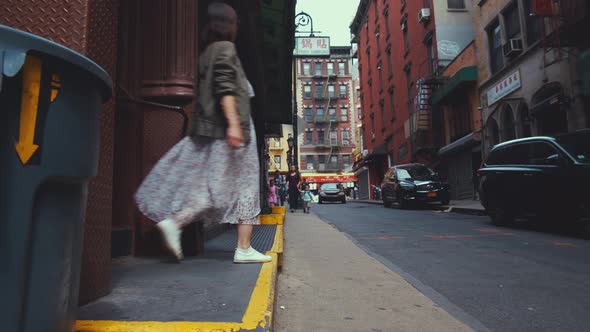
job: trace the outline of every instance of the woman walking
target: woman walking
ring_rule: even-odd
[[[260,212],[259,180],[259,164],[255,132],[250,112],[250,97],[254,94],[244,73],[234,45],[238,24],[237,14],[232,7],[215,1],[207,9],[207,22],[205,33],[207,46],[200,56],[199,63],[197,101],[193,118],[191,134],[176,145],[159,161],[141,185],[136,195],[136,201],[141,212],[154,221],[161,232],[166,246],[179,261],[183,258],[180,240],[182,228],[192,222],[199,221],[238,224],[238,238],[233,263],[269,262],[271,257],[260,253],[250,246],[253,225],[259,223],[258,216]]]
[[[298,208],[298,203],[300,195],[300,186],[301,178],[300,174],[295,165],[291,165],[291,169],[286,178],[287,183],[288,181],[289,195],[289,207],[292,213]]]

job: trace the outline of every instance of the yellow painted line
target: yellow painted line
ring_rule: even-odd
[[[278,254],[283,253],[284,247],[284,232],[283,225],[277,225],[276,228],[275,236],[273,245],[269,252],[276,253]]]
[[[34,144],[35,129],[36,125],[38,111],[39,97],[41,85],[41,76],[42,62],[40,58],[28,55],[25,60],[25,64],[23,70],[23,75],[21,105],[20,120],[19,139],[15,146],[16,151],[22,164],[27,164],[39,147],[38,145]]]
[[[243,317],[241,322],[163,322],[147,321],[143,322],[133,321],[128,322],[124,321],[101,321],[81,320],[76,322],[76,332],[199,332],[246,331],[261,328],[269,330],[272,325],[278,264],[278,258],[276,253],[270,251],[265,254],[272,256],[273,261],[262,265],[258,278],[250,299],[249,304]]]

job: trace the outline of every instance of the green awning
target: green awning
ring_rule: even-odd
[[[578,62],[579,75],[582,82],[582,93],[586,96],[590,96],[590,50],[587,50],[579,56],[579,64]]]
[[[477,82],[477,66],[469,66],[461,69],[444,85],[433,95],[432,100],[432,105],[442,104],[446,98],[451,95],[461,87],[468,83]]]

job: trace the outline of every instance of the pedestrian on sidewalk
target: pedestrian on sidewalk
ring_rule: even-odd
[[[268,198],[268,202],[270,207],[273,207],[277,205],[277,187],[276,187],[274,179],[271,179],[269,182]]]
[[[310,186],[308,185],[306,185],[304,190],[303,191],[302,195],[303,197],[303,202],[304,206],[303,207],[304,213],[310,213],[310,206],[312,199],[312,194],[310,190]]]
[[[183,258],[180,240],[183,227],[196,221],[238,224],[238,238],[233,263],[269,262],[271,257],[258,252],[250,246],[253,225],[259,224],[260,203],[259,186],[259,164],[255,130],[251,117],[250,100],[254,92],[246,77],[237,54],[234,42],[237,34],[238,18],[233,8],[216,0],[207,7],[207,22],[204,33],[206,48],[200,55],[197,91],[197,101],[192,122],[191,133],[172,148],[155,166],[139,188],[135,198],[140,211],[155,222],[162,234],[166,246],[179,261]]]
[[[281,174],[279,170],[277,170],[276,169],[274,178],[275,184],[278,187],[277,192],[278,197],[280,200],[280,206],[284,206],[287,194],[286,184],[285,177]]]
[[[290,171],[287,175],[286,180],[288,183],[289,192],[288,190],[289,200],[289,207],[292,213],[298,208],[298,203],[300,195],[300,188],[301,176],[295,165],[291,165]]]

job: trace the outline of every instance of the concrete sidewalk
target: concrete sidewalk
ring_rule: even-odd
[[[275,331],[297,332],[303,331],[470,331],[469,327],[456,319],[421,293],[400,276],[389,269],[357,246],[342,233],[312,214],[292,213],[286,215],[285,230],[286,234],[284,267],[278,282],[277,311],[275,315]]]
[[[451,212],[469,214],[486,215],[485,209],[484,209],[479,200],[452,200],[448,206],[440,206],[440,209],[446,212]],[[383,205],[383,201],[379,200],[349,200],[346,202],[353,203],[363,203],[379,205]]]

